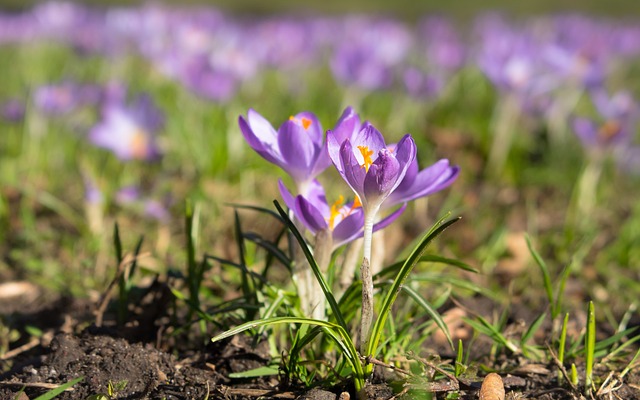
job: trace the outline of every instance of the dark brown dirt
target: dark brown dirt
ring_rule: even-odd
[[[0,357],[0,399],[32,400],[51,388],[79,377],[84,379],[58,398],[64,400],[84,400],[93,395],[107,394],[109,385],[117,388],[112,399],[164,399],[168,400],[205,399],[284,399],[333,400],[346,399],[345,387],[307,390],[301,387],[283,387],[278,377],[254,379],[230,379],[228,374],[266,365],[269,361],[267,341],[255,342],[240,334],[227,341],[215,344],[168,332],[165,310],[169,295],[166,286],[156,281],[141,295],[139,305],[132,308],[131,320],[123,328],[116,328],[112,315],[106,315],[103,327],[95,327],[94,305],[90,302],[63,298],[52,301],[44,295],[39,309],[32,297],[28,307],[20,308],[20,300],[0,301],[0,321],[24,334],[26,325],[38,327],[44,334],[37,340],[14,342],[8,356]],[[497,359],[482,358],[483,348],[491,347],[477,340],[474,345],[481,366],[496,370],[503,377],[508,399],[530,398],[552,400],[580,398],[578,392],[565,385],[558,385],[556,365],[538,365],[525,359],[502,356]],[[367,392],[372,399],[389,399],[404,390],[403,399],[422,398],[427,387],[436,393],[433,398],[444,399],[455,386],[460,399],[476,399],[484,373],[458,380],[448,379],[431,382],[426,378],[410,379],[407,384],[397,383],[402,376],[378,369],[381,384],[371,385]],[[640,399],[639,372],[633,371],[622,381],[612,374],[610,388],[597,397],[603,399]],[[609,372],[605,369],[598,372],[601,382],[605,380]],[[452,355],[434,350],[445,361]],[[384,379],[397,382],[386,384]],[[434,343],[434,349],[443,348]]]

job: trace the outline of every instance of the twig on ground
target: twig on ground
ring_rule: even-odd
[[[47,383],[41,382],[24,382],[4,381],[0,381],[0,386],[13,386],[26,387],[46,389],[55,389],[61,386],[60,384]],[[74,389],[72,386],[64,390],[67,391],[73,391]]]

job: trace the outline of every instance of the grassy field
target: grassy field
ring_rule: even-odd
[[[557,372],[552,355],[568,344],[561,366],[579,369],[578,390],[561,379],[552,383],[572,393],[595,393],[610,371],[632,379],[640,289],[640,153],[637,133],[640,39],[636,6],[621,2],[579,4],[582,11],[621,20],[576,17],[535,19],[531,15],[572,10],[576,2],[531,2],[524,6],[483,1],[483,7],[506,10],[514,18],[475,20],[481,6],[451,3],[442,11],[435,3],[411,2],[391,10],[386,2],[350,3],[347,10],[336,2],[317,2],[305,14],[328,13],[329,17],[278,18],[279,12],[292,9],[289,2],[217,2],[229,12],[170,13],[161,7],[132,8],[119,14],[41,6],[38,18],[16,22],[17,14],[5,15],[0,23],[0,239],[0,281],[33,283],[43,302],[64,294],[98,304],[113,283],[113,324],[123,328],[136,303],[136,291],[159,279],[173,291],[170,329],[197,343],[253,319],[291,322],[288,328],[245,326],[256,337],[267,337],[274,367],[280,364],[290,380],[310,386],[320,381],[338,385],[350,376],[358,388],[358,357],[326,338],[340,337],[341,314],[355,339],[360,316],[360,269],[341,287],[341,273],[349,264],[349,254],[361,255],[357,244],[330,250],[324,277],[339,306],[327,299],[323,340],[308,352],[295,347],[319,334],[299,328],[308,322],[299,269],[305,262],[292,236],[285,233],[286,217],[275,213],[274,198],[284,205],[277,180],[303,195],[305,186],[252,149],[238,124],[253,108],[277,130],[280,124],[307,121],[298,112],[313,112],[324,130],[334,129],[347,105],[379,130],[389,145],[411,133],[421,170],[444,158],[460,169],[456,179],[428,196],[410,201],[403,215],[374,237],[373,258],[385,268],[375,279],[376,314],[385,315],[392,307],[382,299],[405,272],[409,277],[387,324],[381,326],[382,343],[371,352],[385,362],[428,348],[444,348],[442,358],[455,357],[443,368],[461,378],[500,369],[501,357],[517,355],[523,364],[542,363]],[[364,9],[417,22],[422,13],[440,11],[464,23],[462,28],[438,20],[406,25],[398,20],[343,18],[336,14]],[[28,341],[34,331],[13,324],[8,312],[0,318],[0,356]],[[327,210],[339,196],[355,197],[333,165],[319,177],[327,192]],[[446,216],[462,218],[431,243],[423,259],[411,252],[431,226]],[[316,234],[294,217],[318,260],[323,255]],[[281,355],[293,347],[308,364]],[[415,360],[409,369],[422,380],[426,374]],[[412,273],[401,263],[415,256]],[[318,361],[329,350],[337,355]]]

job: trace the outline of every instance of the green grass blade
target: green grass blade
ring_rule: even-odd
[[[420,258],[419,262],[430,262],[446,264],[469,272],[478,273],[478,270],[477,270],[465,263],[461,261],[440,256],[436,255],[425,255]]]
[[[547,296],[549,303],[552,307],[554,303],[553,294],[553,289],[549,272],[547,265],[539,254],[534,248],[528,235],[525,235],[525,239],[529,250],[534,259],[539,267],[541,272],[543,276],[544,286]]]
[[[593,374],[594,360],[596,337],[595,338],[596,331],[595,314],[593,301],[590,301],[588,307],[587,322],[587,326],[585,338],[585,393],[589,393],[591,391],[593,383]]]
[[[54,398],[74,385],[78,383],[84,379],[84,377],[80,377],[67,382],[56,388],[51,390],[48,392],[35,398],[34,400],[49,400]]]
[[[276,367],[270,366],[261,366],[261,367],[239,372],[231,373],[227,376],[230,378],[253,378],[260,377],[278,375],[280,370]]]
[[[418,293],[413,289],[408,286],[404,285],[400,288],[404,291],[421,307],[422,307],[431,318],[445,335],[453,351],[455,348],[450,333],[446,324],[443,320],[440,314]]]
[[[234,230],[236,245],[238,251],[239,263],[241,270],[241,285],[244,296],[249,300],[251,304],[257,305],[258,301],[256,295],[256,285],[253,276],[249,271],[246,265],[245,246],[243,240],[243,234],[238,211],[234,212]],[[252,319],[255,317],[255,313],[247,309],[247,319]]]
[[[114,225],[114,234],[113,232],[114,247],[118,264],[118,265],[122,262],[123,258],[123,255],[122,244],[119,232],[119,227],[117,221]]]
[[[240,325],[224,332],[212,338],[212,342],[214,342],[227,338],[239,333],[264,326],[280,324],[304,324],[322,327],[326,334],[333,339],[349,362],[355,374],[354,381],[357,390],[363,389],[364,381],[364,374],[357,350],[353,341],[346,330],[338,324],[322,320],[300,317],[276,317],[274,318],[251,321]]]
[[[540,327],[546,317],[547,313],[542,313],[529,327],[525,333],[523,335],[521,339],[521,344],[524,345],[528,342],[537,331]]]
[[[456,377],[460,377],[464,371],[465,367],[463,363],[463,357],[464,353],[463,348],[463,344],[461,339],[459,339],[458,342],[456,355],[455,368],[455,375]]]
[[[367,349],[367,354],[376,354],[376,350],[381,339],[382,331],[385,323],[393,305],[404,282],[415,265],[419,260],[423,253],[431,242],[446,229],[460,219],[460,217],[448,220],[445,219],[450,215],[446,215],[436,223],[418,243],[400,269],[384,299],[378,317],[375,321],[372,329],[371,340]]]
[[[569,317],[569,313],[566,313],[563,321],[558,347],[558,360],[560,364],[564,363],[565,354],[566,340],[567,332]],[[561,383],[564,377],[561,371],[558,371],[558,381]]]
[[[269,241],[265,240],[259,235],[252,233],[245,233],[244,237],[248,240],[263,248],[272,256],[283,264],[287,269],[291,270],[291,261],[287,255],[280,249],[275,245]]]
[[[274,212],[273,210],[257,206],[239,204],[233,203],[231,203],[227,205],[229,205],[234,208],[237,209],[244,209],[262,212],[272,216],[276,219],[281,222],[284,222],[278,213]]]
[[[571,263],[565,267],[560,276],[556,292],[555,302],[552,305],[552,315],[551,317],[554,321],[561,311],[562,303],[565,291],[566,284],[569,277],[571,273]]]
[[[477,321],[472,319],[464,318],[463,319],[476,330],[482,333],[491,338],[496,342],[507,348],[511,351],[516,354],[520,353],[520,349],[512,342],[505,337],[499,330],[482,317],[478,316]]]
[[[348,327],[340,310],[339,306],[334,297],[321,272],[302,235],[288,216],[286,212],[277,201],[273,201],[275,206],[287,227],[289,228],[300,245],[305,256],[308,261],[317,280],[329,304],[333,314],[340,326],[346,331],[348,331]]]

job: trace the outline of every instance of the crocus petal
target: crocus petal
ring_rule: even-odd
[[[364,217],[363,209],[354,210],[354,211],[340,222],[334,229],[332,233],[335,248],[354,240],[363,235]]]
[[[413,139],[411,135],[407,134],[400,140],[396,146],[395,150],[396,158],[401,165],[404,170],[403,174],[406,173],[406,169],[409,165],[414,160],[416,156],[417,148]]]
[[[448,160],[442,159],[431,166],[420,171],[415,178],[410,184],[406,184],[406,178],[387,199],[385,202],[385,208],[395,204],[404,203],[418,198],[427,196],[445,188],[452,184],[459,174],[459,167],[450,167]]]
[[[283,180],[278,179],[278,185],[281,196],[287,207],[295,212],[295,208],[296,204],[294,196],[291,194],[282,181]]]
[[[301,122],[307,120],[302,124],[306,123],[308,125],[305,129],[307,135],[317,148],[321,146],[324,133],[321,125],[314,113],[304,111],[299,113],[294,116],[295,120]]]
[[[572,125],[575,133],[584,144],[588,146],[596,146],[598,142],[597,136],[597,131],[598,129],[595,122],[591,120],[584,118],[575,118]]]
[[[290,120],[284,123],[279,129],[277,138],[279,147],[286,166],[285,170],[297,181],[302,181],[307,180],[311,165],[314,160],[315,151],[313,142],[304,128],[299,124]]]
[[[365,200],[363,202],[371,203],[382,202],[396,186],[401,170],[401,166],[397,159],[392,155],[390,151],[386,149],[382,149],[379,153],[378,157],[370,167],[364,179],[363,188]]]
[[[334,165],[340,174],[343,175],[344,171],[344,167],[340,156],[340,152],[341,146],[344,142],[344,140],[340,141],[338,136],[331,130],[327,131],[326,145],[327,153],[331,161]]]
[[[346,140],[342,145],[340,149],[340,161],[343,171],[341,174],[349,186],[359,195],[364,195],[364,190],[363,185],[365,177],[367,173],[366,170],[356,158],[350,141]],[[366,199],[361,198],[362,202]]]
[[[300,215],[298,216],[305,226],[314,234],[318,231],[328,229],[328,224],[321,212],[312,204],[303,197],[303,196],[299,195],[296,198],[296,209],[299,210]]]
[[[356,148],[363,146],[367,148],[371,151],[373,151],[374,157],[378,154],[381,149],[386,148],[385,142],[383,137],[381,133],[372,125],[368,124],[364,124],[359,133],[355,135],[352,141],[352,145]],[[358,150],[358,159],[361,160],[361,155]],[[362,164],[362,160],[360,163]]]
[[[324,188],[316,178],[307,184],[306,188],[305,193],[300,193],[303,197],[317,208],[323,215],[328,216],[330,213],[330,208],[327,202]]]
[[[357,113],[353,109],[352,107],[347,107],[342,114],[333,130],[333,134],[334,134],[339,144],[341,144],[344,140],[348,139],[352,139],[353,137],[361,128],[360,119]]]
[[[251,109],[249,112],[249,123],[240,115],[238,122],[242,133],[249,145],[266,160],[277,165],[282,166],[281,156],[277,147],[277,140],[275,131],[269,124],[267,130],[261,122],[266,120],[257,114],[259,118],[260,122],[256,124],[256,128],[254,130],[251,126]],[[273,132],[273,136],[271,136],[271,129]],[[256,120],[255,116],[252,120]]]

